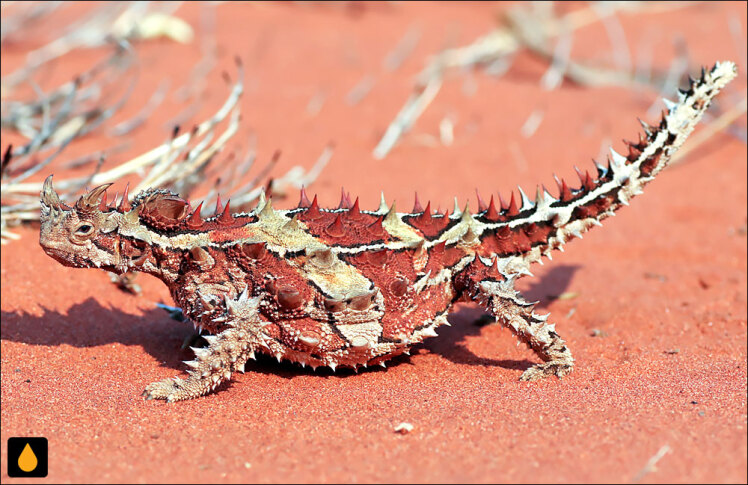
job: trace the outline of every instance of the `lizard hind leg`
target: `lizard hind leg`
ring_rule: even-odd
[[[573,370],[574,360],[565,342],[555,331],[555,324],[547,324],[547,315],[541,316],[532,312],[535,304],[526,301],[513,288],[513,278],[502,282],[487,280],[480,281],[474,285],[473,299],[483,305],[498,321],[511,330],[518,339],[528,345],[544,362],[531,367],[522,374],[519,380],[530,381],[553,375],[560,377],[567,375]]]
[[[235,304],[229,305],[228,312],[235,314],[220,333],[203,337],[209,342],[208,348],[194,348],[196,360],[184,362],[191,368],[186,378],[169,378],[149,384],[143,393],[146,399],[160,399],[172,402],[195,398],[206,394],[231,377],[232,373],[243,370],[248,359],[254,359],[254,351],[259,347],[264,345],[261,329],[264,324],[260,319],[257,310],[258,299],[248,299],[244,293]]]

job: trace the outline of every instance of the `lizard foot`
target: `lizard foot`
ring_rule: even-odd
[[[571,373],[573,369],[573,363],[554,361],[537,364],[529,368],[521,375],[519,380],[524,381],[532,381],[542,379],[552,375],[554,375],[560,378]]]

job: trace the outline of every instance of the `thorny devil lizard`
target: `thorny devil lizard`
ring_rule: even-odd
[[[464,209],[443,214],[416,203],[412,213],[399,213],[383,201],[377,211],[363,211],[344,194],[339,208],[321,209],[315,196],[311,203],[302,189],[299,207],[289,210],[274,210],[270,200],[261,199],[254,212],[233,214],[218,201],[216,215],[205,220],[187,201],[164,189],[148,189],[129,201],[126,191],[119,204],[106,204],[107,183],[92,190],[70,207],[60,201],[49,176],[42,187],[40,244],[49,255],[68,267],[99,267],[114,272],[139,271],[155,275],[167,285],[174,300],[195,325],[208,332],[208,348],[196,348],[187,378],[170,378],[148,385],[143,393],[148,399],[185,400],[209,393],[261,352],[309,366],[354,367],[381,364],[436,333],[455,301],[477,301],[537,354],[543,362],[528,368],[521,376],[522,381],[570,374],[575,363],[570,351],[546,316],[533,313],[534,306],[513,289],[516,278],[529,273],[528,267],[612,214],[634,196],[663,169],[696,125],[713,97],[737,74],[733,62],[720,62],[679,93],[678,103],[669,103],[658,126],[643,124],[644,132],[636,143],[629,142],[626,157],[611,150],[607,168],[596,163],[596,177],[580,173],[581,187],[575,188],[560,180],[558,199],[540,188],[533,202],[521,190],[507,202],[480,202],[477,214]]]

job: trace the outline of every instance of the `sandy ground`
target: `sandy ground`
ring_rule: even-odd
[[[633,482],[747,482],[746,461],[746,144],[733,134],[720,133],[693,151],[681,164],[665,171],[630,207],[553,258],[519,286],[555,321],[578,361],[575,372],[565,379],[521,384],[516,378],[537,358],[497,325],[477,326],[481,311],[470,305],[458,306],[449,327],[388,366],[359,373],[304,370],[266,357],[247,365],[247,372],[207,397],[171,405],[141,398],[145,384],[179,374],[192,354],[179,348],[193,328],[170,320],[154,303],[171,303],[165,286],[142,276],[140,297],[117,291],[103,271],[66,269],[47,257],[37,245],[38,228],[18,229],[22,239],[2,247],[2,480],[8,483],[25,482],[7,477],[7,437],[46,436],[50,443],[49,482]],[[552,92],[538,86],[548,65],[527,54],[518,55],[508,72],[498,79],[481,73],[454,73],[414,129],[384,160],[375,161],[370,153],[411,90],[413,80],[428,56],[449,45],[464,45],[491,28],[504,4],[377,4],[342,8],[318,5],[225,3],[214,9],[218,66],[208,75],[209,89],[194,119],[210,115],[227,94],[220,70],[234,73],[232,57],[239,54],[248,70],[242,127],[232,143],[244,145],[251,132],[256,133],[258,157],[267,160],[276,148],[284,152],[274,173],[280,174],[296,163],[309,168],[329,141],[336,143],[334,157],[311,188],[327,205],[337,205],[341,186],[361,198],[362,206],[376,207],[381,189],[405,208],[412,204],[414,190],[437,206],[450,209],[454,195],[475,205],[475,188],[486,194],[543,184],[556,188],[551,174],[574,178],[573,164],[588,168],[608,142],[622,151],[621,137],[634,139],[656,93],[620,87],[581,88],[567,82]],[[720,99],[724,110],[745,95],[745,3],[707,4],[618,18],[634,58],[650,53],[655,65],[666,69],[675,55],[674,38],[686,45],[694,66],[734,58],[742,75]],[[138,87],[121,118],[135,114],[163,79],[171,80],[172,91],[189,81],[191,69],[201,57],[199,40],[188,46],[157,39],[135,45],[142,61]],[[172,118],[186,107],[170,96],[143,128],[129,137],[130,147],[106,163],[117,163],[167,139]],[[611,53],[605,28],[598,24],[575,33],[572,53],[576,58],[603,59]],[[51,82],[67,80],[90,64],[91,51],[71,53],[50,72]],[[416,48],[395,71],[386,70],[382,62],[408,31],[421,32]],[[199,30],[210,10],[190,3],[176,12]],[[65,154],[72,157],[116,143],[110,138],[91,137]],[[3,75],[22,63],[24,45],[3,51]],[[439,143],[439,124],[447,115],[454,121],[454,142],[448,147]],[[543,118],[531,137],[521,136],[522,125],[539,109]],[[364,80],[372,89],[354,105],[345,97]],[[409,435],[392,431],[402,421],[414,425]],[[739,33],[730,31],[730,17],[738,19]],[[295,206],[296,194],[278,205]]]

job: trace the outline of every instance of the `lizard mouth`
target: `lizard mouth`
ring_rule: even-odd
[[[55,260],[63,264],[69,265],[69,259],[66,257],[67,253],[58,250],[50,247],[43,247],[43,249],[47,255],[51,257]]]
[[[65,252],[55,248],[45,247],[44,252],[51,258],[58,262],[67,266],[79,266],[75,261],[78,257]]]
[[[115,271],[119,273],[122,272],[116,270],[113,266],[107,265],[96,265],[90,260],[84,257],[75,254],[71,254],[55,248],[47,247],[43,247],[46,254],[63,265],[68,267],[79,268],[98,267],[110,271]]]
[[[43,247],[46,254],[63,265],[70,267],[85,267],[86,265],[84,261],[80,261],[82,258],[51,247]]]

